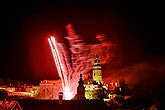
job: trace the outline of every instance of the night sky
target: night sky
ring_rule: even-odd
[[[160,4],[162,3],[147,1],[149,2],[125,0],[123,2],[119,1],[111,2],[84,2],[77,3],[73,2],[67,2],[63,1],[59,3],[50,1],[40,1],[35,1],[37,2],[27,1],[18,2],[14,1],[12,2],[7,2],[1,3],[0,14],[1,14],[0,21],[1,32],[0,41],[0,77],[10,78],[14,80],[22,80],[30,82],[38,82],[44,79],[57,79],[58,77],[55,67],[50,48],[47,39],[51,34],[55,34],[59,37],[58,40],[67,43],[64,39],[66,35],[65,29],[65,25],[69,23],[73,24],[75,28],[77,33],[81,34],[87,43],[98,43],[94,36],[98,33],[105,33],[115,42],[120,43],[121,49],[125,63],[134,62],[138,60],[145,60],[151,57],[164,57],[164,43],[163,36],[161,33],[161,25],[163,21],[162,18],[163,10]]]

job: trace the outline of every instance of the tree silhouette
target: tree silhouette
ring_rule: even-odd
[[[4,85],[3,84],[3,80],[1,78],[0,80],[0,86]]]
[[[5,84],[6,86],[10,86],[11,82],[12,81],[8,78],[7,80],[6,78]]]
[[[0,100],[3,100],[7,98],[8,96],[8,95],[7,91],[6,91],[2,89],[0,91]]]
[[[127,86],[126,82],[124,78],[120,78],[119,81],[119,85],[120,89],[119,87],[120,91],[119,89],[121,95],[123,95],[121,96],[127,95],[128,91],[128,84]]]

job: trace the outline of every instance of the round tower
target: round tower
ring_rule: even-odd
[[[96,54],[96,58],[94,60],[93,73],[93,80],[97,82],[98,84],[103,83],[102,78],[102,73],[100,61],[98,54]]]

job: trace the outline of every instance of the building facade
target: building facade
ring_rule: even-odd
[[[63,91],[62,90],[62,84],[61,80],[43,80],[45,81],[41,81],[40,86],[40,99],[48,99],[52,100],[60,98],[59,97],[59,92]]]

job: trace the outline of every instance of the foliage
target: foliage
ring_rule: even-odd
[[[7,98],[8,96],[8,95],[7,91],[6,91],[2,89],[0,91],[0,100],[3,100]]]
[[[119,103],[123,103],[124,101],[123,97],[119,96],[115,97],[115,100]]]
[[[126,80],[124,78],[120,78],[119,81],[119,89],[118,87],[120,95],[125,96],[126,95],[130,95],[130,91],[127,83],[126,84]]]

